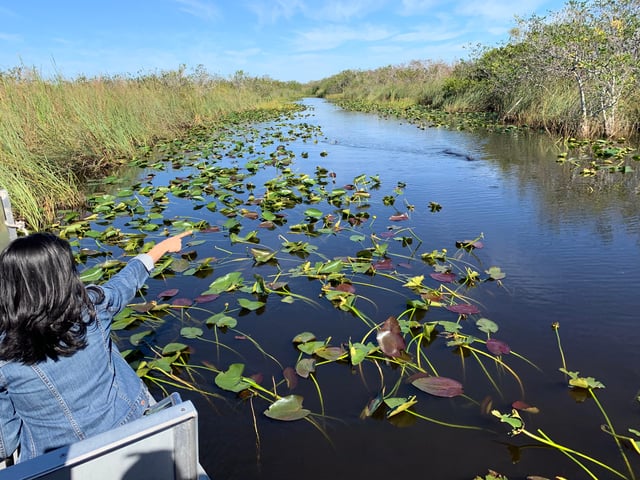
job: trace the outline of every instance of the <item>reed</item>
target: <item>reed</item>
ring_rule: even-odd
[[[58,208],[79,207],[84,200],[83,186],[88,178],[104,176],[135,156],[141,146],[151,146],[159,139],[174,138],[192,127],[215,122],[234,112],[272,108],[298,98],[302,89],[296,82],[280,82],[265,78],[250,78],[239,72],[230,80],[212,76],[200,69],[188,74],[184,68],[136,77],[108,77],[68,79],[63,78],[45,79],[35,70],[20,67],[8,72],[0,72],[0,115],[3,120],[0,126],[0,187],[9,191],[17,216],[25,221],[31,229],[40,229],[52,221]]]

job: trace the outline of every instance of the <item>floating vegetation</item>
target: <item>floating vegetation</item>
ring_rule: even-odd
[[[321,129],[305,121],[307,112],[290,113],[257,126],[244,118],[216,132],[198,131],[190,138],[172,141],[134,161],[141,174],[134,186],[109,183],[89,199],[86,213],[67,212],[53,228],[73,242],[84,282],[102,282],[121,269],[126,258],[151,248],[158,240],[176,231],[196,231],[179,255],[167,255],[159,261],[138,298],[117,316],[113,325],[122,353],[140,377],[157,390],[186,389],[217,399],[248,405],[254,415],[254,405],[260,403],[264,421],[305,421],[328,439],[326,424],[336,420],[336,406],[326,400],[327,378],[341,370],[356,373],[360,387],[346,391],[361,408],[360,418],[380,420],[394,424],[418,420],[452,428],[484,430],[489,412],[524,434],[518,411],[535,412],[537,408],[528,404],[520,370],[536,372],[537,367],[500,335],[498,323],[486,317],[476,292],[502,288],[509,277],[499,266],[483,264],[483,247],[492,241],[478,231],[475,238],[451,239],[447,245],[434,245],[416,233],[413,222],[437,215],[443,207],[432,201],[422,210],[412,205],[403,182],[386,186],[384,175],[363,173],[344,180],[322,163],[331,153],[323,149]],[[446,400],[455,408],[478,413],[461,421],[428,405]],[[534,438],[577,459],[577,455],[541,433]],[[597,385],[575,373],[572,386],[592,391]],[[492,407],[494,399],[515,409],[505,414]],[[607,418],[607,432],[618,442],[625,442]],[[283,339],[289,350],[272,347]],[[255,435],[261,422],[254,417]]]

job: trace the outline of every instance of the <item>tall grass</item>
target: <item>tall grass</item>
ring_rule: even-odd
[[[300,96],[301,86],[294,82],[280,82],[265,78],[251,78],[239,73],[229,79],[214,77],[199,69],[188,75],[184,69],[135,77],[114,77],[66,79],[61,77],[51,80],[41,77],[36,70],[21,67],[0,74],[0,187],[8,190],[17,216],[25,221],[33,229],[41,228],[52,220],[58,208],[81,205],[83,198],[83,183],[88,178],[107,173],[133,156],[141,145],[151,145],[161,138],[173,138],[190,127],[217,121],[230,113],[282,105]]]
[[[578,93],[574,81],[552,76],[542,83],[527,82],[507,70],[500,75],[488,73],[482,63],[486,57],[472,61],[449,64],[426,62],[417,62],[365,71],[347,70],[328,78],[309,84],[311,94],[337,101],[344,101],[370,111],[385,111],[388,107],[396,110],[417,105],[451,113],[468,112],[479,112],[488,113],[505,123],[525,124],[533,128],[544,129],[552,134],[564,137],[586,135],[593,138],[604,134],[601,119],[594,115],[590,123],[585,127],[581,112]],[[637,137],[640,126],[639,94],[636,88],[621,100],[617,118],[618,136]],[[591,106],[592,111],[598,111],[597,106]]]
[[[444,80],[451,74],[452,67],[442,62],[418,61],[413,61],[407,64],[396,66],[387,66],[373,70],[361,71],[348,70],[323,80],[308,84],[312,94],[322,97],[339,97],[345,100],[354,100],[372,102],[386,102],[400,104],[418,104],[429,105],[442,102]]]

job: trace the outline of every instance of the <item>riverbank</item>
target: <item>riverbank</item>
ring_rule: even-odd
[[[295,82],[281,82],[265,78],[251,78],[239,73],[230,79],[223,79],[199,70],[189,74],[183,69],[136,77],[108,77],[68,80],[62,78],[44,80],[37,71],[18,68],[0,77],[0,114],[3,119],[0,130],[0,187],[8,189],[16,216],[25,221],[30,229],[39,229],[52,222],[59,209],[80,207],[84,201],[84,186],[89,179],[104,177],[155,145],[158,141],[183,137],[191,128],[205,126],[215,129],[231,114],[254,111],[279,111],[301,96],[301,86]]]

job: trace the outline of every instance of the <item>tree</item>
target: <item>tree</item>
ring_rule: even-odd
[[[640,2],[636,0],[595,0],[589,1],[569,0],[564,9],[550,18],[535,16],[520,21],[521,37],[530,47],[525,62],[529,68],[552,77],[571,78],[576,86],[581,108],[581,133],[588,136],[595,121],[606,136],[614,136],[620,129],[618,114],[621,98],[637,85],[640,71]]]

